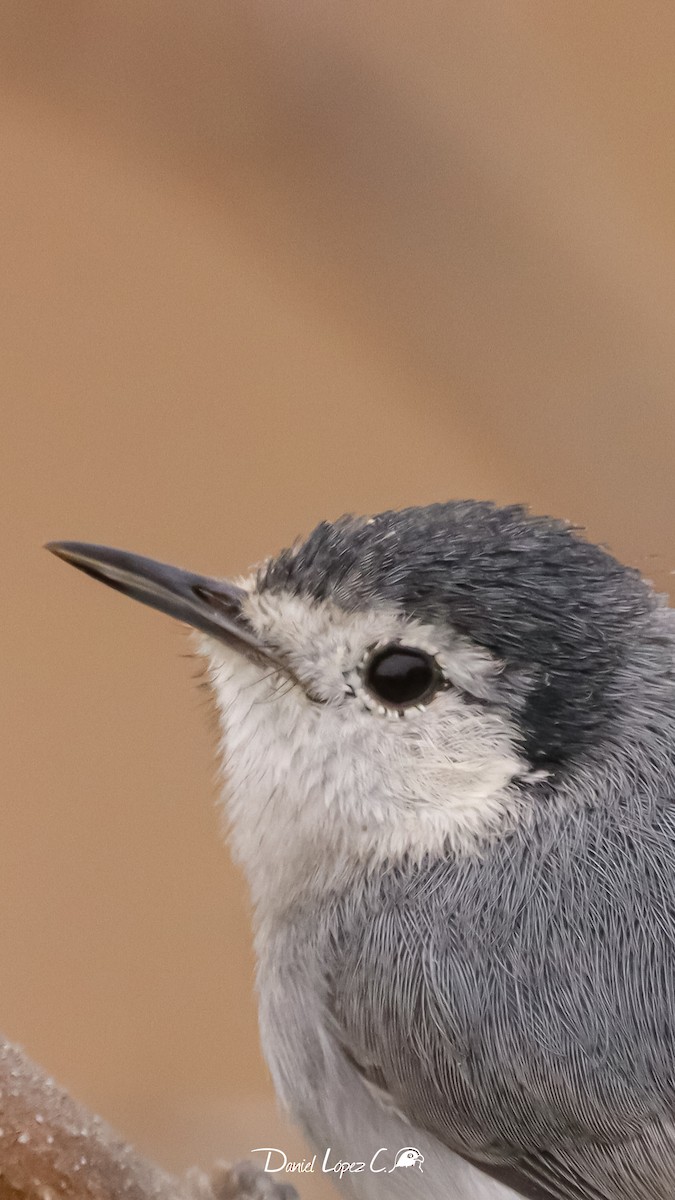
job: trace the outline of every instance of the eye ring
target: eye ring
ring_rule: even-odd
[[[447,683],[435,658],[421,647],[409,646],[396,641],[372,647],[365,658],[360,670],[363,685],[373,699],[387,708],[400,711],[429,703],[440,689],[447,687]]]

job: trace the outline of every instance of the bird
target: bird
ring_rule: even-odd
[[[134,554],[81,542],[52,542],[47,548],[83,572],[191,626],[217,708],[224,808],[233,856],[242,864],[251,893],[261,1041],[278,1096],[314,1147],[364,1169],[340,1174],[340,1189],[357,1200],[671,1200],[675,1193],[675,613],[646,579],[568,522],[481,500],[455,500],[321,522],[314,530],[233,583],[199,575]],[[387,1172],[381,1165],[412,1144],[424,1170]]]

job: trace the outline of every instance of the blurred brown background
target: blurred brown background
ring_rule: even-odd
[[[49,537],[109,542],[224,576],[239,571],[328,515],[466,495],[518,500],[578,521],[666,588],[675,562],[673,455],[675,372],[675,8],[669,3],[401,2],[186,0],[6,0],[0,10],[0,335],[2,370],[2,886],[0,1026],[79,1095],[170,1168],[270,1144],[299,1149],[279,1124],[257,1045],[246,894],[217,837],[211,739],[181,629],[69,571],[39,549]],[[306,1194],[325,1195],[316,1176]]]

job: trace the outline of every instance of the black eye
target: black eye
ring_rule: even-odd
[[[367,664],[364,674],[364,682],[370,692],[383,703],[393,707],[403,707],[429,700],[442,684],[442,679],[435,660],[421,649],[392,644],[375,651]]]

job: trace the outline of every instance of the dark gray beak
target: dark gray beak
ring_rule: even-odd
[[[246,595],[244,590],[229,583],[195,574],[142,556],[99,545],[75,542],[50,542],[45,548],[60,558],[98,580],[147,605],[157,609],[201,631],[238,650],[251,660],[289,672],[261,642],[242,614],[242,603]]]

